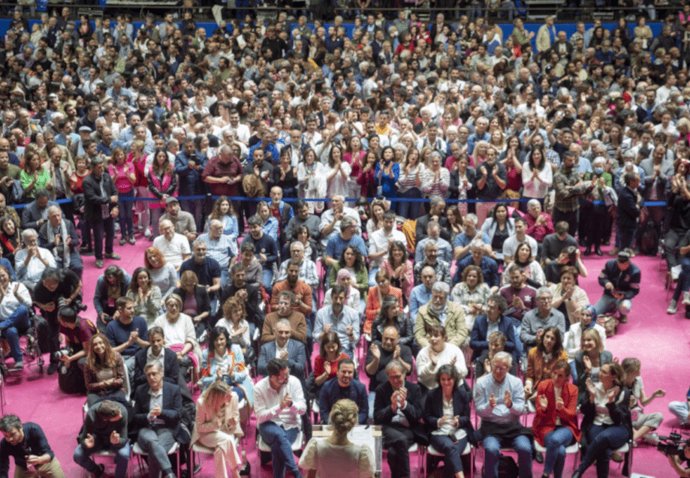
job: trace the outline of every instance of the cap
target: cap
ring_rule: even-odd
[[[166,205],[172,204],[175,203],[179,203],[178,199],[175,197],[168,197],[166,200]]]
[[[91,133],[92,131],[92,129],[88,126],[82,126],[78,129],[79,133]]]
[[[631,256],[629,252],[625,250],[623,250],[618,252],[617,256],[617,260],[620,262],[627,262],[630,260]]]

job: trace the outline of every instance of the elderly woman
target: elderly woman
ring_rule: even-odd
[[[134,272],[126,296],[134,301],[135,307],[135,315],[144,317],[149,327],[161,312],[162,308],[162,296],[159,287],[153,284],[149,270],[143,267],[138,267]]]
[[[368,445],[363,444],[359,445],[351,442],[348,437],[349,433],[358,424],[359,409],[356,403],[349,399],[341,399],[336,402],[329,413],[329,423],[332,429],[331,435],[327,438],[312,438],[307,444],[299,462],[299,467],[309,471],[309,477],[323,478],[334,473],[340,478],[373,478],[375,465],[373,454]]]
[[[450,178],[450,172],[446,168],[442,166],[442,159],[439,152],[435,151],[431,153],[430,163],[427,169],[422,170],[421,179],[421,191],[426,197],[439,196],[437,197],[447,198],[449,194]]]
[[[238,399],[227,384],[221,380],[216,380],[207,388],[197,402],[195,422],[192,437],[192,444],[198,443],[205,447],[214,449],[215,478],[228,478],[227,467],[230,466],[232,478],[239,478],[241,460],[237,448],[237,441],[243,434],[239,421]]]
[[[199,285],[197,276],[195,272],[189,270],[182,273],[180,279],[180,283],[181,287],[174,289],[173,294],[177,294],[181,297],[183,302],[182,313],[190,316],[193,320],[197,337],[200,337],[209,327],[208,321],[210,313],[210,299],[206,287]]]
[[[23,357],[19,339],[20,334],[25,333],[30,326],[30,309],[32,306],[32,298],[27,288],[21,282],[12,282],[7,268],[0,266],[0,333],[7,341],[10,347],[10,354],[14,360],[13,370],[21,370],[23,367]]]
[[[461,380],[468,374],[463,352],[456,345],[447,342],[446,333],[445,329],[442,325],[438,324],[430,327],[428,335],[429,340],[429,344],[421,349],[416,358],[417,375],[419,383],[423,392],[431,390],[439,386],[436,378],[436,374],[440,367],[447,364],[454,367]]]
[[[161,315],[155,320],[153,325],[162,328],[165,334],[166,346],[176,352],[176,354],[182,368],[187,369],[192,368],[197,369],[199,357],[201,356],[192,319],[189,315],[181,313],[183,302],[180,296],[175,294],[170,294],[165,300],[166,313]]]
[[[352,285],[352,274],[346,269],[342,269],[338,271],[336,279],[336,285],[339,285],[345,288],[346,292],[346,296],[345,305],[354,309],[354,310],[361,311],[364,309],[359,290]],[[329,288],[326,292],[324,299],[324,305],[330,305],[332,302],[332,288]]]
[[[173,264],[167,263],[163,254],[157,247],[150,247],[145,250],[144,263],[146,268],[150,273],[152,284],[156,286],[160,289],[161,293],[164,298],[173,291],[177,282],[177,272]]]
[[[591,380],[594,384],[598,384],[601,367],[607,364],[612,363],[613,359],[611,352],[604,350],[603,344],[597,331],[593,329],[588,329],[582,332],[581,341],[581,349],[575,356],[575,365],[577,376],[577,382],[580,392],[580,403],[587,399],[587,380]]]
[[[116,400],[126,407],[130,406],[127,398],[130,391],[125,388],[127,372],[123,358],[119,353],[113,350],[107,337],[100,333],[91,336],[89,350],[86,357],[86,363],[84,369],[84,379],[87,391],[87,402],[90,407],[103,400]]]
[[[542,478],[550,476],[552,472],[555,478],[562,478],[565,459],[565,449],[573,443],[578,442],[580,438],[580,432],[577,422],[577,408],[578,392],[577,387],[569,382],[569,366],[565,360],[559,360],[554,364],[549,378],[541,382],[536,388],[536,413],[532,427],[535,440],[546,449]]]
[[[609,463],[611,452],[622,446],[632,438],[632,421],[629,407],[630,403],[631,391],[624,387],[624,371],[620,365],[613,363],[608,363],[601,366],[599,377],[600,381],[595,384],[591,379],[587,379],[584,400],[580,400],[581,410],[584,415],[582,423],[582,441],[583,455],[581,463],[572,476],[576,478],[581,478],[587,469],[596,461],[597,477],[602,478],[609,476]]]
[[[462,306],[465,316],[466,325],[468,330],[472,330],[475,318],[484,311],[485,304],[491,293],[489,286],[483,280],[483,275],[481,269],[474,265],[468,265],[462,273],[462,282],[457,283],[452,289],[450,300]]]
[[[463,465],[462,456],[469,442],[476,445],[475,431],[470,420],[471,394],[468,387],[464,384],[456,368],[451,363],[439,366],[435,374],[435,380],[436,386],[429,392],[424,409],[424,416],[431,445],[445,456],[445,461],[450,468],[454,478],[464,478],[463,468],[469,464]]]
[[[364,334],[372,334],[372,325],[379,314],[384,299],[390,296],[396,298],[398,301],[400,309],[403,308],[402,294],[401,290],[391,285],[388,273],[384,270],[379,270],[375,276],[376,286],[370,289],[367,298],[365,313],[365,321],[363,327]]]
[[[566,318],[567,323],[572,324],[576,323],[579,319],[579,315],[577,311],[590,303],[586,292],[577,285],[577,270],[571,266],[566,266],[561,269],[560,278],[560,283],[551,286],[553,293],[552,308],[557,309],[563,313]]]
[[[525,375],[525,385],[524,387],[526,399],[533,400],[536,396],[535,392],[540,383],[550,377],[554,365],[560,360],[567,360],[567,353],[563,347],[562,336],[560,330],[556,327],[547,327],[538,338],[536,347],[531,348],[527,355],[527,371]]]
[[[104,332],[107,325],[113,318],[116,311],[116,302],[118,298],[126,296],[131,279],[129,275],[120,267],[111,265],[107,267],[103,275],[98,278],[95,289],[94,296],[94,306],[98,316],[97,325],[99,330]]]

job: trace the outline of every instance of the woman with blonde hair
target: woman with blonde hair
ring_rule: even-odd
[[[197,402],[195,424],[192,436],[192,444],[198,443],[205,447],[214,449],[215,477],[220,478],[228,478],[228,476],[239,478],[241,460],[237,448],[237,439],[243,435],[239,422],[239,410],[237,397],[231,390],[230,386],[221,380],[216,380],[206,389]],[[231,476],[227,473],[230,464]]]
[[[374,458],[371,449],[366,445],[358,445],[351,442],[348,437],[348,433],[357,425],[359,409],[355,402],[349,399],[342,399],[337,401],[331,410],[329,417],[329,422],[332,428],[332,434],[326,438],[312,438],[307,445],[299,461],[300,468],[308,471],[308,478],[320,478],[332,474],[336,469],[338,478],[368,478],[374,476]]]

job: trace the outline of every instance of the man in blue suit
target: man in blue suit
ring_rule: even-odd
[[[139,387],[135,393],[134,420],[134,425],[138,431],[137,442],[141,448],[149,457],[149,464],[150,476],[158,476],[161,471],[164,478],[175,478],[168,452],[178,439],[178,435],[180,419],[180,411],[182,407],[182,400],[179,387],[163,380],[163,369],[157,361],[146,365],[144,369],[147,383]]]
[[[275,340],[266,343],[261,346],[258,362],[258,373],[261,375],[267,375],[267,365],[271,360],[276,358],[287,361],[290,370],[290,374],[296,377],[301,381],[305,381],[306,354],[304,344],[297,340],[290,338],[292,331],[290,323],[287,319],[281,319],[276,323],[275,330]]]
[[[487,300],[487,313],[477,317],[471,331],[470,340],[470,347],[473,352],[473,361],[477,359],[483,352],[489,349],[489,336],[492,331],[500,331],[506,338],[505,351],[512,354],[516,361],[520,356],[516,350],[516,346],[519,340],[516,340],[515,325],[515,321],[513,318],[503,315],[508,306],[505,300],[500,294],[493,294]]]

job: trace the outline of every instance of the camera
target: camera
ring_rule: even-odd
[[[659,436],[660,441],[657,445],[657,450],[661,452],[666,456],[683,456],[685,447],[690,446],[690,440],[684,440],[682,436],[678,433],[670,433],[670,436]]]
[[[82,312],[87,310],[88,306],[83,303],[80,295],[79,297],[75,298],[71,303],[67,304],[66,302],[66,298],[61,297],[58,301],[58,309],[65,307],[70,307],[74,309],[77,313]]]
[[[66,357],[70,356],[70,351],[67,349],[62,349],[55,352],[54,351],[53,357],[54,359],[59,361],[62,357]]]

